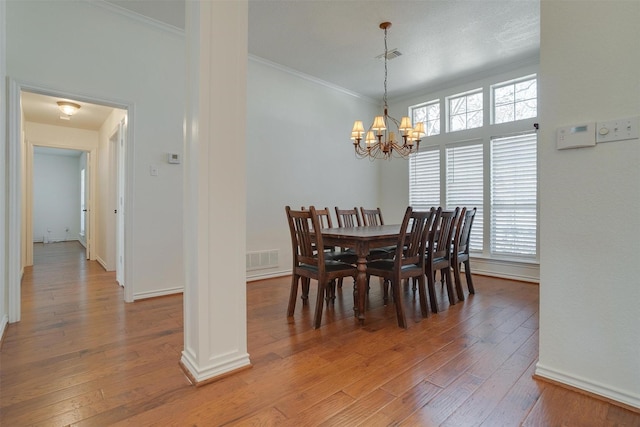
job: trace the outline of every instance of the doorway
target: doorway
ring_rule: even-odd
[[[90,259],[89,244],[90,231],[88,217],[88,212],[91,205],[91,197],[89,179],[90,153],[87,151],[34,146],[31,172],[27,172],[27,195],[31,194],[31,200],[27,200],[28,207],[24,218],[28,218],[31,211],[31,222],[24,225],[31,225],[31,239],[27,238],[25,246],[32,242],[34,246],[65,242],[77,242],[84,247],[85,259]],[[28,266],[36,263],[35,247],[31,247],[33,260]]]
[[[129,188],[127,180],[127,164],[128,136],[131,126],[127,126],[129,120],[131,104],[89,98],[25,84],[10,79],[9,89],[8,212],[9,227],[8,234],[8,313],[10,322],[20,321],[20,284],[23,268],[33,263],[32,192],[32,188],[33,148],[37,146],[82,150],[87,152],[87,166],[85,170],[87,187],[85,231],[87,246],[87,257],[100,262],[104,254],[105,239],[108,234],[115,241],[117,235],[121,235],[124,242],[127,218],[125,214],[126,194]],[[113,227],[108,227],[105,220],[108,204],[103,200],[109,196],[108,188],[112,182],[109,173],[118,173],[121,177],[122,222],[113,221]],[[109,135],[113,134],[115,128],[119,131],[121,152],[118,156],[119,168],[114,172],[109,171]],[[60,116],[55,100],[69,100],[81,106],[79,112],[68,120]],[[126,286],[127,273],[126,269],[128,254],[122,252],[118,282],[125,287],[125,301],[133,301],[133,290]],[[79,120],[81,111],[85,119],[96,111],[102,112],[103,116],[93,117],[93,125],[82,125],[86,120]],[[67,120],[53,123],[43,118],[47,112],[51,120]],[[94,135],[88,138],[78,137],[78,135]]]

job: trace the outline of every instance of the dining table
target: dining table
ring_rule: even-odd
[[[366,307],[367,267],[367,259],[372,249],[390,246],[397,244],[401,226],[400,224],[388,224],[390,225],[368,226],[344,227],[323,228],[322,233],[323,245],[328,246],[333,246],[353,249],[357,257],[357,274],[355,286],[357,299],[357,305],[355,309],[356,314],[361,324],[364,324]]]

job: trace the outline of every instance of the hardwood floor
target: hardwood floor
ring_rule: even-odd
[[[286,319],[289,277],[247,283],[248,325],[248,347],[253,367],[199,388],[191,386],[178,365],[183,344],[182,296],[178,295],[124,304],[122,289],[116,284],[114,274],[105,272],[98,263],[84,261],[82,248],[75,242],[35,245],[35,266],[26,269],[22,287],[22,322],[9,325],[0,353],[0,426],[103,426],[107,425],[246,426],[390,426],[640,426],[640,415],[601,401],[531,378],[538,355],[538,289],[535,285],[478,276],[474,277],[477,294],[449,308],[445,293],[438,294],[442,311],[421,320],[419,305],[409,289],[404,292],[409,329],[398,329],[393,306],[384,306],[377,281],[372,281],[366,325],[361,328],[353,318],[352,282],[346,281],[333,306],[325,309],[322,328],[311,329],[313,300],[304,309],[299,302],[293,319]]]

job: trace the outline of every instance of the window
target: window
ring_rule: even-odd
[[[470,145],[465,145],[446,148],[446,209],[454,209],[458,207],[477,208],[476,216],[473,224],[470,241],[470,251],[483,251],[483,145],[481,141]]]
[[[457,131],[481,127],[483,126],[483,98],[482,89],[476,91],[448,98],[449,132]]]
[[[497,124],[502,123],[511,122],[528,118],[532,118],[537,116],[537,78],[527,78],[499,84],[492,87],[493,97],[493,122]]]
[[[440,134],[440,100],[434,100],[422,105],[411,108],[412,114],[412,122],[414,126],[418,123],[422,122],[425,124],[426,136],[436,135]]]
[[[440,152],[437,148],[426,151],[421,151],[410,156],[409,164],[410,190],[409,199],[409,203],[411,207],[417,210],[428,210],[432,207],[436,207],[440,206]]]
[[[535,134],[528,134],[519,136],[496,138],[491,140],[491,253],[512,256],[525,256],[534,257],[536,253],[537,205],[537,139]]]
[[[537,116],[537,76],[529,70],[520,77],[498,83],[497,79],[475,90],[442,95],[439,100],[408,107],[414,123],[439,118],[446,130],[420,151],[409,158],[409,204],[417,210],[426,210],[433,206],[441,206],[449,210],[458,207],[477,208],[471,233],[470,250],[477,256],[525,264],[535,262],[538,256],[537,227],[537,134],[531,130]],[[486,92],[491,98],[491,123],[483,124],[483,96]],[[478,128],[471,133],[457,133],[453,131]],[[501,271],[501,262],[491,267]],[[447,117],[438,115],[442,110]],[[434,107],[440,101],[440,108]]]

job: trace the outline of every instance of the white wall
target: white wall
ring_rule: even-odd
[[[640,56],[637,49],[640,36],[640,2],[603,1],[587,2],[542,1],[541,6],[541,54],[539,94],[541,118],[539,147],[541,232],[540,353],[536,374],[640,408],[640,332],[639,323],[640,279],[640,140],[600,143],[594,147],[560,151],[555,149],[555,130],[560,126],[640,115]]]
[[[34,158],[33,181],[33,241],[46,243],[70,240],[77,240],[80,226],[80,157],[67,155],[35,153]]]
[[[6,137],[7,133],[6,112],[6,102],[0,102],[0,188],[5,189],[0,197],[0,242],[4,242],[0,246],[0,337],[4,337],[4,331],[8,321],[8,283],[7,270],[5,249],[8,235],[5,233],[7,220],[6,211],[6,178],[7,173],[6,162]],[[6,3],[0,0],[0,99],[5,100],[7,92],[5,83],[6,77],[6,38],[5,21]]]
[[[249,61],[248,73],[247,186],[247,252],[279,249],[279,266],[272,269],[249,271],[249,279],[291,271],[291,242],[284,209],[286,205],[298,208],[311,205],[331,208],[338,207],[378,206],[378,164],[356,158],[350,136],[353,120],[371,118],[377,110],[373,103],[271,65],[254,58]]]
[[[112,100],[117,104],[132,105],[133,129],[131,165],[128,180],[132,190],[129,196],[131,220],[127,226],[131,237],[126,243],[131,261],[127,266],[128,286],[132,286],[134,299],[181,291],[183,286],[181,212],[182,188],[182,167],[166,164],[167,152],[182,152],[184,108],[185,55],[184,36],[107,10],[92,2],[7,1],[6,21],[7,43],[7,73],[12,78],[51,89],[97,99]],[[149,176],[149,166],[153,164],[158,166],[158,177]]]

